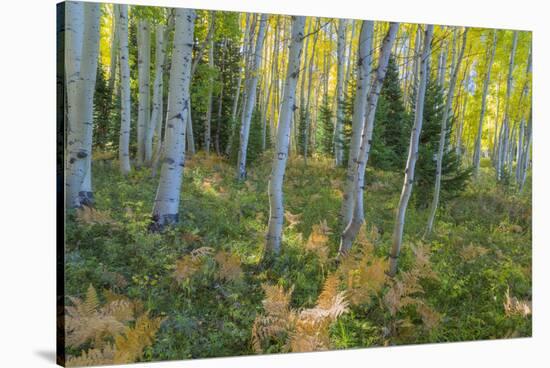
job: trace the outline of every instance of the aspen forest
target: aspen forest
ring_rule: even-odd
[[[63,260],[65,296],[61,300],[59,327],[67,355],[58,358],[68,366],[77,366],[481,340],[532,336],[531,201],[533,127],[531,112],[531,32],[471,27],[79,2],[64,2],[57,9],[62,25],[58,35],[58,123],[62,142],[57,155],[64,174],[65,239]]]

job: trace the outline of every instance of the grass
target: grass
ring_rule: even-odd
[[[314,226],[325,219],[332,231],[329,237],[330,257],[334,257],[338,249],[344,170],[333,168],[331,161],[325,158],[309,159],[307,167],[299,157],[289,161],[285,179],[285,209],[287,213],[282,254],[267,266],[261,261],[269,209],[267,186],[270,158],[262,156],[250,170],[247,181],[241,184],[235,180],[235,168],[219,158],[197,155],[189,160],[185,170],[180,211],[180,224],[160,234],[150,234],[147,228],[157,183],[147,168],[134,171],[127,179],[119,175],[116,164],[98,163],[94,166],[94,186],[98,219],[80,222],[75,213],[69,213],[66,229],[66,289],[68,295],[82,297],[91,283],[97,290],[110,289],[142,301],[152,315],[165,317],[154,343],[145,353],[145,360],[164,360],[252,354],[251,331],[255,317],[262,312],[262,283],[267,282],[294,288],[291,304],[294,308],[312,308],[327,274],[336,267],[334,260],[325,265],[303,247]],[[520,300],[531,300],[531,197],[528,191],[519,195],[512,190],[496,184],[489,168],[484,167],[480,181],[470,184],[461,196],[444,204],[438,214],[434,231],[430,238],[422,240],[428,211],[409,206],[405,231],[403,255],[400,264],[404,271],[413,264],[412,244],[426,243],[432,251],[430,267],[439,275],[438,280],[423,280],[423,299],[441,315],[441,324],[428,330],[419,327],[390,340],[387,336],[388,314],[383,306],[382,297],[367,305],[353,307],[332,326],[330,331],[331,343],[334,348],[345,348],[417,343],[458,341],[531,336],[531,316],[505,313],[506,291]],[[378,256],[386,256],[389,251],[394,218],[402,181],[401,174],[368,169],[365,197],[367,232]],[[176,261],[193,250],[205,246],[239,255],[244,276],[235,282],[217,279],[215,261],[209,258],[204,266],[188,280],[178,283],[173,276]],[[420,327],[419,315],[405,307],[398,318]],[[274,343],[266,352],[279,352],[281,347]]]

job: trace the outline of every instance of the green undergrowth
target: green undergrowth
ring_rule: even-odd
[[[66,294],[82,298],[91,283],[97,290],[108,289],[142,301],[151,315],[165,317],[153,343],[144,354],[144,360],[163,360],[252,354],[251,331],[256,316],[262,312],[262,283],[278,284],[287,288],[294,287],[290,304],[295,308],[310,308],[314,306],[326,276],[337,267],[336,256],[341,226],[339,214],[342,198],[344,169],[334,169],[331,159],[319,157],[309,158],[307,167],[301,158],[290,158],[285,178],[285,220],[283,248],[279,257],[266,259],[262,258],[269,207],[267,191],[270,163],[270,155],[259,157],[244,183],[235,181],[235,167],[218,158],[198,154],[187,161],[181,193],[180,224],[155,235],[147,231],[157,182],[148,168],[136,169],[126,178],[119,175],[116,163],[106,160],[94,164],[94,189],[98,218],[87,221],[78,220],[75,211],[68,214],[66,228]],[[490,168],[483,167],[480,179],[469,184],[465,192],[448,202],[439,210],[434,231],[429,237],[423,238],[428,213],[420,207],[409,205],[400,268],[406,271],[413,263],[412,245],[426,244],[431,251],[431,268],[438,276],[437,280],[423,281],[423,299],[441,315],[440,324],[428,330],[416,329],[393,340],[387,338],[388,314],[380,300],[361,306],[354,306],[329,328],[333,348],[345,348],[417,343],[457,341],[531,336],[531,317],[505,313],[506,294],[521,300],[531,300],[531,199],[529,189],[520,195],[515,191],[496,184]],[[401,174],[368,169],[366,177],[365,206],[366,230],[378,256],[385,257],[389,252],[395,212],[403,179]],[[201,246],[238,255],[243,274],[238,280],[223,280],[216,276],[216,263],[211,259],[189,279],[179,283],[173,276],[176,261]],[[314,226],[324,220],[331,230],[329,236],[329,262],[323,264],[316,255],[305,250],[304,245]],[[415,321],[419,316],[405,308],[400,318]]]

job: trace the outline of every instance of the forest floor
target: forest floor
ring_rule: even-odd
[[[306,167],[301,158],[290,159],[287,169],[284,188],[286,213],[282,254],[268,263],[261,262],[269,210],[267,187],[270,158],[262,157],[249,171],[248,179],[243,183],[235,182],[235,167],[218,158],[199,154],[187,161],[182,189],[180,224],[160,234],[149,233],[148,225],[158,179],[151,178],[149,169],[134,170],[128,178],[120,176],[116,164],[94,162],[94,183],[96,211],[86,216],[68,213],[66,230],[66,295],[82,297],[91,283],[97,291],[108,289],[142,302],[151,315],[165,317],[152,345],[141,360],[164,360],[253,354],[252,331],[256,316],[264,312],[262,283],[278,284],[293,291],[290,305],[296,309],[313,307],[327,277],[338,266],[334,260],[339,245],[339,214],[342,198],[344,169],[335,169],[329,159],[311,158]],[[388,312],[383,296],[388,287],[377,292],[369,303],[353,306],[330,326],[330,346],[336,349],[418,343],[459,341],[531,336],[531,315],[518,312],[517,304],[531,300],[531,189],[520,195],[495,183],[489,167],[484,167],[479,182],[470,185],[458,198],[449,201],[439,210],[433,235],[422,241],[428,211],[409,204],[405,228],[404,247],[400,261],[401,273],[414,265],[413,249],[424,244],[430,250],[429,267],[437,276],[423,280],[416,296],[437,313],[437,323],[430,324],[406,303],[395,313]],[[402,183],[402,174],[368,169],[365,196],[366,224],[364,232],[377,257],[386,257],[390,248],[394,217]],[[229,275],[220,276],[218,256],[207,254],[207,263],[189,270],[189,277],[174,277],[177,262],[192,251],[204,246],[238,259],[229,264]],[[328,262],[304,245],[317,224],[322,224],[327,235]],[[262,350],[267,353],[283,351],[283,344],[274,340]],[[231,266],[238,268],[238,277],[231,277]]]

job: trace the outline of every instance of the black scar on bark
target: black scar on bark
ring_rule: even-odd
[[[175,160],[174,162],[174,159],[167,157],[169,158],[165,158],[164,162],[170,164],[170,165],[174,164]]]
[[[77,158],[78,158],[82,159],[87,157],[89,155],[86,152],[80,151],[76,154]]]
[[[167,214],[160,216],[158,214],[154,214],[151,219],[151,223],[149,225],[148,230],[151,232],[160,232],[168,226],[176,224],[179,222],[179,212],[174,214]]]
[[[76,160],[73,156],[69,161],[72,165]]]
[[[87,191],[80,191],[78,194],[81,206],[94,207],[94,199],[93,192]]]

